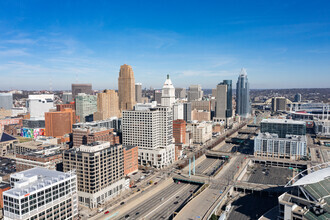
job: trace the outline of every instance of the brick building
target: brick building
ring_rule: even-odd
[[[21,131],[22,125],[18,124],[10,124],[8,125],[4,125],[4,132],[10,135],[15,136],[19,136]]]
[[[73,102],[74,103],[64,104],[60,104],[56,105],[57,112],[58,111],[62,111],[67,108],[72,108],[70,109],[75,110],[75,103]]]
[[[111,145],[119,144],[119,136],[118,136],[114,133],[114,129],[110,129],[93,127],[89,127],[87,128],[77,128],[73,129],[73,145],[74,147],[78,147],[82,145],[88,145],[98,141],[105,141],[110,142]]]
[[[175,142],[174,140],[175,145],[179,145],[186,144],[186,122],[184,120],[180,119],[173,121],[173,136],[175,140]]]
[[[173,135],[175,147],[175,160],[178,160],[182,153],[183,145],[186,144],[186,121],[181,119],[179,119],[173,121]]]
[[[72,125],[76,122],[76,118],[75,111],[70,108],[66,108],[62,111],[50,112],[46,112],[45,115],[45,130],[46,136],[59,137],[57,138],[63,137],[63,135],[70,133],[72,133]]]
[[[16,171],[18,172],[30,169],[36,167],[42,167],[51,170],[55,170],[62,171],[62,151],[59,145],[52,145],[48,147],[47,147],[42,150],[37,150],[25,152],[19,153],[21,154],[16,154]]]
[[[138,171],[138,147],[136,146],[127,146],[123,147],[124,167],[124,175],[128,175]]]

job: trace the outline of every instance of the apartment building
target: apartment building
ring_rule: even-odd
[[[124,162],[123,149],[122,145],[110,145],[109,142],[100,141],[89,145],[82,145],[78,148],[74,148],[64,151],[63,156],[63,168],[65,172],[75,169],[77,174],[78,198],[79,203],[90,208],[94,208],[115,196],[116,195],[126,188],[126,180],[124,177]]]
[[[4,210],[4,219],[7,220],[30,220],[53,219],[77,219],[78,215],[77,188],[76,181],[76,174],[72,172],[65,173],[37,167],[11,175],[10,182],[12,189],[3,192]]]
[[[261,133],[254,139],[254,155],[257,156],[269,157],[280,158],[293,159],[297,160],[307,156],[307,141],[305,135],[288,135],[284,138],[279,138],[278,134]]]
[[[145,166],[152,166],[156,168],[162,168],[174,162],[175,158],[175,147],[173,143],[173,128],[172,111],[170,107],[166,107],[158,106],[159,107],[147,108],[140,108],[139,110],[123,111],[122,128],[122,137],[123,145],[128,146],[138,146],[139,160],[139,164]]]
[[[289,119],[263,119],[260,124],[260,132],[263,133],[267,133],[265,132],[279,134],[277,135],[281,138],[285,138],[286,134],[293,135],[306,135],[306,123],[303,121],[297,121]]]

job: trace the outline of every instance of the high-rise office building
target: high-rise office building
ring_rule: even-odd
[[[76,97],[75,101],[76,107],[76,116],[77,114],[80,118],[81,123],[82,122],[93,121],[93,115],[97,110],[97,97],[94,95],[88,95],[83,93],[79,93]]]
[[[30,114],[30,118],[33,119],[44,119],[45,117],[45,112],[48,112],[55,109],[54,104],[54,94],[44,94],[40,95],[29,95],[28,99],[27,100],[27,107],[28,111]]]
[[[123,147],[120,145],[112,145],[108,142],[94,142],[93,144],[87,145],[82,145],[78,148],[74,148],[64,151],[63,156],[63,168],[65,172],[72,170],[76,170],[77,174],[78,198],[79,203],[90,208],[96,208],[100,204],[104,203],[125,189],[126,182],[124,176],[124,168]]]
[[[92,88],[92,84],[72,84],[72,100],[75,100],[76,96],[80,93],[83,93],[91,95],[93,94]]]
[[[135,86],[135,99],[136,103],[142,103],[142,83],[136,83]]]
[[[156,103],[160,105],[161,103],[162,91],[158,90],[155,90],[154,101],[158,102]]]
[[[122,128],[122,137],[123,145],[130,146],[138,146],[139,160],[139,164],[145,166],[152,166],[156,168],[163,168],[174,162],[175,158],[175,147],[173,143],[173,128],[172,111],[170,107],[158,107],[149,108],[147,107],[131,111],[123,111]]]
[[[45,135],[54,137],[59,138],[63,137],[66,134],[72,133],[72,125],[76,122],[76,118],[75,111],[70,108],[67,108],[62,111],[50,112],[46,112],[45,115]]]
[[[94,114],[94,116],[93,120],[104,120],[113,117],[120,117],[119,103],[118,99],[118,95],[116,91],[114,90],[105,90],[102,92],[97,94],[97,110]]]
[[[201,86],[199,85],[192,85],[189,87],[188,96],[188,102],[194,101],[198,100],[197,101],[201,100],[203,96],[203,92]]]
[[[272,110],[273,112],[280,111],[284,111],[286,110],[287,100],[285,97],[273,97],[272,100]]]
[[[249,91],[249,85],[246,71],[244,70],[246,69],[242,69],[240,74],[238,78],[236,90],[236,114],[237,114],[242,117],[248,117],[251,113],[251,107]]]
[[[120,67],[120,69],[118,81],[118,86],[119,104],[119,108],[121,111],[126,110],[132,110],[136,102],[135,101],[135,80],[133,70],[131,66],[126,64],[125,64]]]
[[[175,98],[179,99],[183,99],[186,98],[186,89],[184,88],[175,88]]]
[[[0,93],[0,109],[2,108],[6,110],[11,110],[13,106],[13,94],[11,93]]]
[[[301,94],[299,93],[297,93],[294,98],[294,102],[301,102]]]
[[[187,103],[183,103],[183,119],[187,122],[188,122],[192,120],[192,115],[191,117],[192,112],[191,103],[189,102]]]
[[[173,120],[182,119],[184,119],[184,104],[182,103],[174,103],[172,108],[173,112]]]
[[[216,106],[216,117],[222,120],[224,120],[226,119],[227,101],[228,96],[227,95],[227,85],[222,83],[221,83],[217,85]]]
[[[162,90],[161,105],[163,106],[172,107],[174,102],[175,102],[175,89],[170,79],[169,75],[168,73],[167,78],[163,86]]]
[[[10,177],[11,189],[3,193],[4,207],[4,220],[25,219],[78,219],[77,186],[77,177],[75,173],[71,172],[66,173],[38,167],[13,174]]]
[[[216,108],[215,106],[216,112],[216,118],[218,118],[218,120],[227,120],[232,117],[232,81],[230,80],[223,80],[223,82],[218,84],[217,86],[216,93]]]

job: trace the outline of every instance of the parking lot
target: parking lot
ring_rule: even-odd
[[[293,170],[287,168],[277,167],[273,167],[267,166],[267,167],[255,164],[253,168],[253,169],[250,170],[250,173],[247,181],[253,183],[263,184],[280,185],[285,185],[293,176]]]

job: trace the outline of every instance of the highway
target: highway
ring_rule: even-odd
[[[158,193],[154,195],[146,200],[141,202],[133,208],[127,212],[123,213],[119,216],[119,219],[143,219],[141,218],[150,219],[156,219],[150,216],[166,216],[166,215],[170,216],[191,194],[191,189],[193,193],[193,191],[197,190],[199,186],[197,185],[171,183],[171,184]],[[174,204],[175,201],[178,201],[178,203]]]

